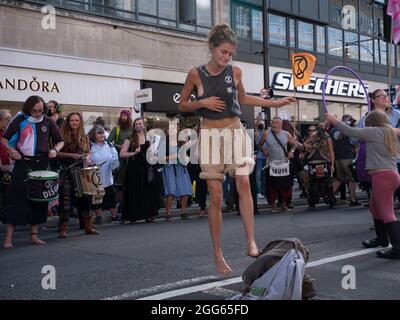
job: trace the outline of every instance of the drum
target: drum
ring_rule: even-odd
[[[282,177],[289,176],[290,174],[290,164],[289,160],[281,161],[283,160],[274,160],[269,163],[270,170],[269,168],[269,173],[271,177]]]
[[[329,165],[327,161],[310,161],[308,164],[308,170],[310,177],[317,178],[322,178],[327,176],[328,174],[329,176]]]
[[[75,188],[75,192],[78,198],[85,196],[92,196],[92,204],[97,204],[101,203],[104,196],[105,192],[104,188],[102,187],[99,167],[95,166],[94,167],[80,168],[75,168],[71,169],[72,180]]]
[[[28,173],[28,179],[27,183],[28,193],[28,199],[32,201],[39,202],[49,202],[58,199],[59,177],[58,172],[48,171],[33,171]]]

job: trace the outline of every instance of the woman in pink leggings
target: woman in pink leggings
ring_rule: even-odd
[[[372,177],[372,195],[370,203],[370,209],[374,219],[375,229],[377,235],[376,239],[363,241],[363,246],[370,248],[379,246],[386,247],[391,243],[393,248],[389,250],[381,250],[377,252],[378,257],[389,259],[400,259],[400,224],[395,215],[394,210],[394,193],[400,185],[400,178],[397,170],[396,157],[399,153],[397,136],[400,136],[400,129],[392,128],[390,124],[389,119],[385,113],[378,110],[369,113],[365,120],[365,128],[352,128],[337,120],[335,116],[330,114],[326,114],[327,120],[345,135],[359,138],[366,141],[366,169]]]

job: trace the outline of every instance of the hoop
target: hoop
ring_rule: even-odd
[[[326,86],[328,79],[329,75],[334,71],[340,69],[346,70],[353,74],[359,81],[359,82],[363,88],[365,95],[367,99],[368,107],[368,111],[371,111],[371,104],[370,100],[368,96],[368,92],[364,83],[361,78],[357,75],[357,73],[350,68],[346,66],[336,66],[332,68],[327,72],[327,73],[322,84],[322,102],[324,109],[325,113],[329,113],[328,112],[326,104],[326,98],[325,100],[326,94]]]

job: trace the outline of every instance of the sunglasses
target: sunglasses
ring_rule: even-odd
[[[317,130],[308,130],[308,132],[315,132]]]
[[[31,112],[33,114],[42,114],[44,109],[32,109]]]

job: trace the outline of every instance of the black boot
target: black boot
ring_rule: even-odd
[[[375,231],[377,236],[375,239],[370,240],[366,240],[362,242],[362,245],[367,248],[375,248],[381,246],[386,248],[389,244],[388,236],[386,231],[385,226],[382,220],[374,220]]]
[[[391,243],[393,248],[388,250],[381,250],[377,252],[377,256],[381,258],[390,259],[400,259],[400,225],[399,221],[395,221],[384,224],[386,231],[389,236],[390,242]]]

